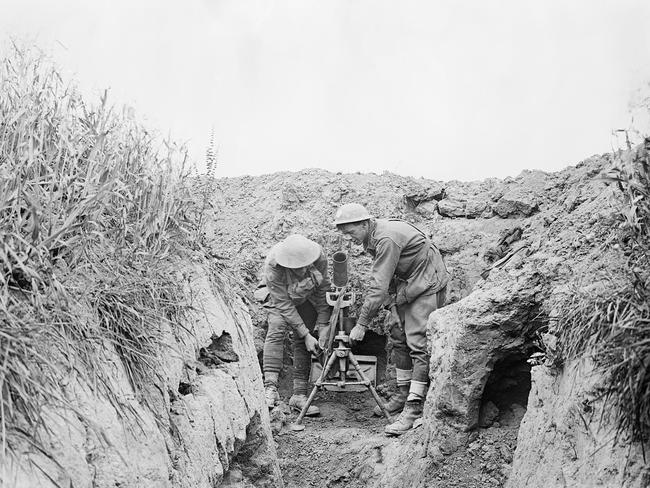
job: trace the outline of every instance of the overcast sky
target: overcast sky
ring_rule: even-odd
[[[525,169],[557,170],[597,153],[609,152],[614,142],[612,130],[630,126],[629,103],[635,92],[650,82],[650,0],[421,0],[281,0],[0,0],[0,33],[34,41],[48,51],[85,92],[94,96],[107,87],[115,104],[130,104],[147,125],[188,144],[195,158],[202,161],[212,126],[219,149],[218,175],[229,176],[319,167],[334,171],[393,172],[442,180],[515,176]]]

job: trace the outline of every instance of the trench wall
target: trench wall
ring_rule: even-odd
[[[185,273],[179,273],[179,286],[186,287],[188,300],[193,307],[186,323],[164,327],[164,345],[159,352],[162,384],[142,385],[146,395],[137,398],[116,351],[110,344],[105,344],[103,367],[109,369],[113,399],[100,396],[76,377],[73,371],[62,372],[62,390],[76,410],[47,410],[42,434],[52,455],[48,457],[26,444],[21,456],[1,459],[2,488],[50,488],[55,486],[140,488],[144,487],[203,488],[227,485],[234,471],[238,480],[247,482],[249,486],[283,486],[264,400],[262,379],[253,342],[251,321],[240,300],[234,298],[202,268],[194,267]],[[130,409],[131,415],[121,418],[115,400]]]
[[[520,427],[517,448],[514,456],[512,474],[506,484],[506,488],[514,488],[524,486],[532,488],[600,487],[642,488],[650,486],[650,465],[645,461],[641,446],[623,435],[616,443],[616,433],[606,405],[597,395],[598,385],[604,378],[593,374],[593,366],[585,361],[570,364],[560,371],[541,365],[532,368],[532,386],[529,398],[527,412]]]

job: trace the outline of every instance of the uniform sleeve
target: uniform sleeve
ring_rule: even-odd
[[[328,274],[328,267],[327,258],[324,252],[322,252],[319,258],[314,265],[321,274],[322,276],[322,280],[319,286],[314,290],[313,303],[317,313],[317,324],[321,324],[328,323],[330,318],[331,310],[326,300],[326,292],[330,290],[330,282]]]
[[[377,314],[386,299],[390,283],[396,269],[401,252],[401,247],[390,238],[383,238],[377,244],[375,257],[372,263],[370,285],[366,293],[364,302],[361,308],[357,324],[367,327],[370,322]]]
[[[283,270],[279,270],[273,266],[267,264],[265,267],[265,274],[266,282],[272,301],[273,306],[277,309],[286,321],[301,338],[305,336],[310,332],[305,325],[287,291],[287,285],[285,276]]]

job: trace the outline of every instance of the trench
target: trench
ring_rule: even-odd
[[[406,468],[391,461],[404,445],[404,438],[387,436],[383,431],[388,419],[372,415],[376,402],[370,392],[362,388],[358,391],[337,391],[322,389],[317,392],[313,404],[320,409],[320,415],[303,419],[305,430],[297,431],[290,428],[297,415],[288,405],[293,390],[292,363],[292,337],[289,331],[285,337],[283,366],[279,383],[280,403],[268,413],[285,488],[317,487],[341,487],[358,488],[377,485],[383,480]],[[461,445],[443,447],[444,462],[425,460],[426,472],[424,484],[416,486],[478,488],[503,486],[509,477],[521,421],[525,413],[531,386],[531,368],[527,361],[536,348],[531,343],[516,341],[519,345],[507,350],[487,330],[484,338],[476,338],[476,343],[483,344],[490,359],[486,365],[485,374],[472,380],[479,392],[470,408],[476,418],[468,422]],[[356,357],[376,357],[376,390],[386,400],[396,389],[394,366],[390,361],[390,347],[386,336],[368,330],[362,343],[351,348]],[[501,340],[505,342],[513,338],[513,330],[522,335],[527,334],[528,327],[504,323]],[[423,445],[427,427],[421,427],[407,442]],[[526,303],[513,306],[519,318],[534,315]],[[238,472],[246,472],[249,458],[243,457],[237,461]],[[447,352],[453,361],[468,353],[460,349]],[[348,333],[354,321],[344,320]],[[467,335],[474,336],[478,332],[468,330]],[[537,328],[537,324],[530,323],[530,328]],[[312,372],[312,382],[318,377]],[[312,369],[317,365],[313,359]]]
[[[384,460],[391,451],[400,447],[400,439],[386,436],[383,431],[387,420],[371,415],[375,402],[369,392],[342,392],[320,391],[313,402],[322,410],[319,417],[305,418],[305,431],[295,432],[287,427],[296,415],[283,404],[271,413],[281,469],[286,487],[346,487],[357,488],[375,485],[388,470],[397,468],[385,464]],[[530,366],[527,362],[531,349],[525,347],[520,350],[502,353],[493,365],[479,400],[479,417],[477,425],[469,432],[467,443],[448,455],[444,463],[432,472],[426,486],[437,487],[502,487],[509,474],[516,446],[519,426],[525,412],[531,385]],[[385,336],[374,337],[354,353],[376,354],[383,359],[382,367],[378,369],[377,390],[387,396],[396,387],[390,362],[386,361]],[[288,364],[280,388],[282,399],[287,403],[291,393],[290,368]]]
[[[393,442],[383,434],[385,419],[373,415],[372,411],[376,404],[371,392],[361,386],[354,391],[329,391],[325,389],[318,391],[313,403],[321,410],[318,417],[304,417],[305,430],[298,432],[291,430],[290,425],[298,413],[290,411],[287,405],[292,392],[291,362],[287,362],[281,375],[280,386],[281,404],[270,412],[283,479],[287,488],[312,487],[356,487],[373,486],[370,482],[376,476],[377,464],[373,460],[380,456],[384,443]],[[360,358],[372,356],[377,358],[376,375],[377,390],[387,395],[394,386],[387,357],[385,336],[368,331],[363,343],[352,347],[352,353],[362,362]]]

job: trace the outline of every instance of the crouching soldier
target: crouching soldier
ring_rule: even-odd
[[[271,248],[264,263],[262,274],[262,280],[268,291],[268,296],[265,306],[268,310],[268,328],[263,351],[263,368],[266,402],[270,409],[279,401],[278,381],[283,362],[283,346],[287,325],[293,329],[293,394],[289,401],[289,406],[300,412],[307,400],[308,382],[311,364],[310,352],[317,354],[319,350],[317,339],[312,335],[316,328],[329,325],[330,309],[326,301],[326,292],[330,287],[328,276],[327,258],[320,245],[299,234],[293,234]],[[311,405],[305,415],[316,415],[320,413],[318,407]]]
[[[412,428],[414,421],[421,416],[429,379],[429,358],[426,335],[426,326],[430,313],[444,305],[446,288],[450,275],[437,248],[423,232],[408,222],[395,219],[374,219],[361,204],[345,204],[337,211],[334,222],[338,230],[362,246],[373,258],[369,288],[366,293],[356,324],[349,335],[352,341],[362,341],[367,327],[386,301],[390,290],[395,291],[394,302],[399,319],[394,321],[390,336],[397,379],[398,391],[385,405],[391,414],[402,411],[397,420],[385,427],[385,432],[394,435],[400,435]]]

